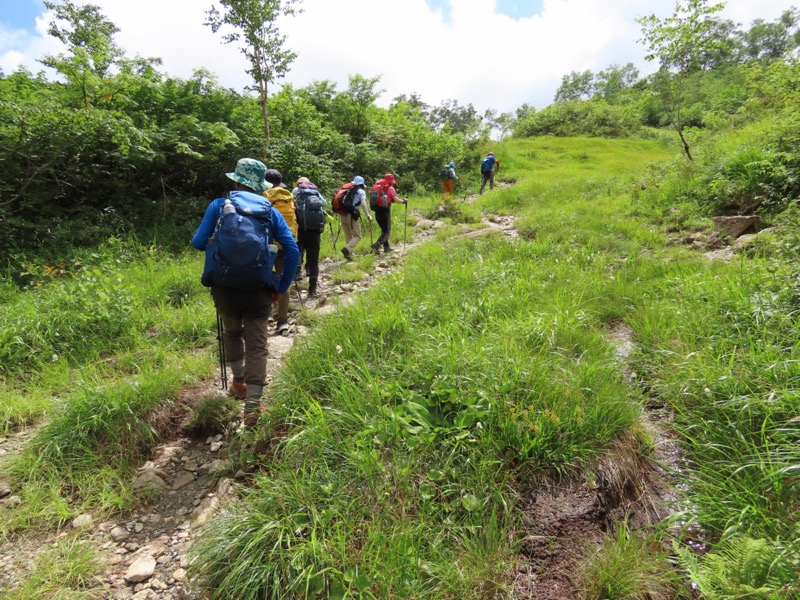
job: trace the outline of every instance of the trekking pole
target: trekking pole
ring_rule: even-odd
[[[368,220],[369,224],[370,242],[371,247],[373,244],[373,240],[372,223],[372,219]]]
[[[338,258],[338,254],[337,250],[336,245],[339,235],[341,231],[341,221],[339,224],[339,228],[335,237],[334,238],[332,224],[329,222],[332,241],[334,252],[334,258],[337,268],[339,272],[340,280],[340,285],[343,281],[341,270],[341,266]]]
[[[303,300],[298,284],[296,280],[293,280],[293,281],[295,288],[296,293],[300,301],[301,307],[304,311],[305,310],[305,306]]]
[[[223,322],[218,308],[216,312],[217,328],[217,333],[220,368],[221,384],[222,390],[227,390],[227,381],[226,358],[223,337]]]
[[[408,202],[407,198],[405,203],[404,224],[404,244],[403,248],[405,252],[406,245],[406,241],[407,219],[407,212]]]

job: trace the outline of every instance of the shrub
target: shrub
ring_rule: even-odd
[[[514,131],[514,137],[528,137],[540,135],[553,135],[561,137],[580,136],[605,137],[624,137],[634,135],[640,128],[637,118],[632,111],[597,100],[585,101],[577,100],[553,104],[536,113],[527,115],[519,121]]]

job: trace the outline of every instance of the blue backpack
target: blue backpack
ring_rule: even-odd
[[[494,156],[487,156],[482,160],[481,165],[481,173],[489,173],[492,171],[494,164],[496,160]]]
[[[311,187],[314,184],[307,184],[301,183],[298,187],[298,193],[295,199],[295,207],[296,217],[299,229],[305,231],[324,231],[326,216],[321,201],[319,193],[315,186]]]
[[[230,193],[222,209],[213,237],[213,241],[209,248],[212,256],[212,267],[204,284],[247,290],[254,290],[263,288],[278,289],[273,270],[277,247],[272,243],[270,230],[272,213],[272,206],[266,198],[255,193],[236,191]]]

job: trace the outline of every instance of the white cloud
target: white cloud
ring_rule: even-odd
[[[654,68],[644,61],[635,18],[651,12],[663,17],[672,14],[674,0],[651,0],[645,4],[638,0],[544,0],[542,14],[517,20],[495,13],[495,0],[451,0],[448,19],[441,10],[431,10],[424,0],[304,0],[304,13],[281,23],[291,49],[299,55],[286,80],[300,87],[314,80],[330,79],[346,89],[348,75],[382,76],[381,87],[387,91],[380,100],[383,105],[399,94],[416,92],[431,105],[452,97],[462,104],[472,103],[480,112],[489,107],[508,112],[526,102],[540,108],[550,103],[563,75],[587,69],[597,71],[615,63],[633,62],[644,73]],[[129,56],[162,57],[164,71],[174,76],[189,77],[194,69],[204,67],[216,73],[222,85],[241,90],[250,83],[243,58],[235,46],[225,45],[203,23],[212,0],[90,0],[122,30],[116,38]],[[35,72],[41,68],[35,60],[44,54],[57,52],[54,41],[45,34],[44,20],[39,20],[36,35],[0,30],[0,66],[7,74],[21,63]],[[729,0],[724,16],[748,26],[756,17],[772,21],[793,4],[785,0]]]
[[[5,73],[10,73],[22,65],[35,73],[46,69],[36,60],[48,54],[58,53],[60,49],[59,42],[47,34],[47,30],[49,19],[43,15],[35,19],[35,31],[7,29],[0,26],[0,68]]]

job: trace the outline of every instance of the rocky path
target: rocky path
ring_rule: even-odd
[[[245,473],[234,471],[227,457],[231,437],[220,435],[196,440],[178,427],[175,435],[158,446],[149,461],[140,467],[134,486],[154,489],[156,499],[149,504],[139,506],[133,513],[98,523],[88,514],[77,516],[64,531],[47,536],[41,535],[15,539],[0,545],[0,590],[13,591],[25,577],[37,556],[65,536],[76,535],[97,549],[106,569],[95,579],[93,591],[96,598],[151,600],[197,598],[187,579],[187,551],[205,522],[214,517],[224,504],[237,501],[237,488],[245,484]],[[286,336],[277,335],[272,322],[269,342],[268,381],[280,369],[284,356],[306,329],[297,320],[298,311],[332,312],[375,284],[381,276],[391,272],[401,264],[405,253],[431,238],[444,223],[410,212],[416,219],[414,240],[397,247],[395,253],[379,255],[372,270],[356,283],[342,282],[341,277],[342,262],[328,258],[320,262],[319,298],[308,298],[303,285],[291,287],[290,330]],[[469,231],[465,226],[464,236],[472,237],[498,230],[511,237],[516,235],[513,218],[492,216],[484,221],[481,229]],[[35,431],[31,429],[0,439],[0,460],[17,452]],[[209,381],[181,393],[185,404],[191,404],[191,399],[219,391],[217,381]],[[0,502],[4,509],[12,510],[19,501],[10,486],[0,481]],[[368,233],[357,249],[357,253],[368,251]]]

